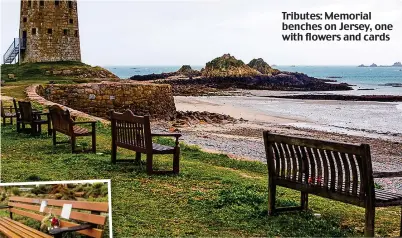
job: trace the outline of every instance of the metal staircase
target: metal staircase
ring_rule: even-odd
[[[6,64],[10,64],[14,62],[14,61],[17,62],[17,55],[19,60],[20,49],[25,49],[25,41],[22,39],[18,38],[14,38],[14,40],[6,52],[3,56],[3,63]]]

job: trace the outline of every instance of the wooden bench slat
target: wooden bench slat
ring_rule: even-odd
[[[9,211],[11,212],[19,215],[28,217],[34,219],[38,221],[41,221],[42,220],[44,216],[40,215],[35,213],[29,212],[22,210],[14,208],[10,208]]]
[[[340,143],[331,141],[320,140],[298,137],[292,136],[278,135],[280,134],[269,133],[269,137],[266,139],[269,141],[279,143],[284,143],[296,145],[301,146],[314,148],[327,150],[336,151],[347,153],[357,154],[358,155],[362,155],[360,145],[344,143]]]
[[[99,215],[93,214],[74,211],[71,211],[70,218],[73,219],[91,223],[100,225],[104,225],[106,218],[107,217]],[[22,208],[35,211],[37,212],[40,210],[40,206],[25,204],[26,203],[21,203],[9,202],[8,205],[14,207]],[[61,209],[52,208],[46,207],[44,213],[47,213],[51,211],[53,214],[61,216]]]
[[[10,212],[20,215],[32,218],[33,219],[40,221],[44,218],[44,216],[30,212],[28,212],[23,210],[12,208],[10,208]],[[77,231],[77,233],[83,234],[88,236],[96,238],[100,238],[102,236],[103,232],[102,230],[98,229],[91,229],[87,230]],[[67,221],[61,220],[60,219],[60,223],[61,227],[67,227],[78,226],[79,224]]]
[[[324,187],[328,187],[329,177],[329,172],[330,172],[328,168],[328,160],[326,155],[324,151],[325,150],[319,150],[319,153],[321,157],[322,161],[323,168],[323,172],[324,174],[322,178]]]
[[[50,236],[43,236],[45,235],[44,233],[40,234],[42,232],[39,232],[32,228],[27,229],[27,226],[19,222],[10,222],[10,220],[4,219],[3,218],[0,222],[1,222],[11,228],[17,233],[22,236],[28,238],[43,238],[47,237],[48,238],[53,238]],[[33,230],[37,232],[35,232],[31,231]]]
[[[18,224],[21,225],[32,232],[42,237],[47,238],[51,238],[53,237],[49,235],[34,229],[21,223],[20,223],[9,218],[3,218],[6,220],[12,223]]]
[[[353,195],[357,195],[358,184],[359,180],[358,173],[357,168],[358,170],[356,159],[355,159],[353,154],[347,154],[347,156],[351,164],[352,176],[351,180],[352,184],[352,188],[351,193]]]
[[[3,234],[10,238],[24,238],[13,231],[5,224],[1,222],[0,223],[0,234]]]
[[[85,230],[79,231],[76,232],[82,234],[92,237],[97,238],[101,238],[103,234],[103,230],[94,228],[92,229]],[[70,227],[77,226],[78,224],[62,220],[59,222],[61,223],[61,227]]]
[[[108,203],[102,202],[93,202],[75,201],[65,200],[45,199],[38,199],[19,197],[10,197],[9,200],[10,201],[22,202],[27,203],[40,204],[41,201],[47,201],[48,205],[57,206],[61,207],[65,204],[72,204],[73,208],[91,211],[108,212],[109,206],[108,208]]]

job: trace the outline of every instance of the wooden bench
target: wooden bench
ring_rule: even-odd
[[[70,141],[66,142],[56,142],[56,132],[59,132],[68,136],[71,138],[72,153],[78,152],[75,150],[76,145],[76,138],[83,136],[92,136],[92,147],[91,151],[96,154],[96,121],[83,121],[77,122],[70,116],[70,112],[67,110],[63,110],[60,106],[56,105],[52,105],[49,109],[51,119],[53,128],[52,130],[53,140],[53,144],[54,146],[58,144],[65,143],[70,143]],[[76,126],[80,124],[91,124],[91,131],[85,128]]]
[[[16,197],[10,197],[9,199],[8,206],[1,208],[9,210],[10,217],[0,217],[0,234],[3,234],[7,237],[15,238],[58,237],[62,237],[62,234],[74,232],[91,237],[100,238],[103,234],[103,228],[107,220],[107,215],[102,215],[101,213],[108,213],[108,203],[102,202],[89,202],[81,201],[59,200],[34,198]],[[64,204],[72,204],[72,209],[69,220],[73,220],[75,221],[70,221],[60,218],[60,228],[51,230],[49,235],[32,228],[14,220],[13,221],[14,215],[30,218],[41,222],[46,215],[50,212],[55,215],[60,216]],[[47,206],[42,214],[40,211],[40,206],[43,201],[47,201]]]
[[[128,110],[123,113],[119,113],[112,110],[110,114],[112,130],[112,163],[114,164],[121,161],[133,161],[131,160],[122,160],[118,161],[116,155],[117,151],[117,147],[128,149],[136,152],[136,157],[135,161],[140,164],[141,160],[141,153],[145,153],[147,157],[146,162],[147,172],[149,175],[154,174],[166,174],[170,173],[177,174],[179,173],[179,162],[180,150],[178,138],[182,135],[177,133],[159,134],[151,133],[149,116],[135,116],[132,111]],[[173,171],[153,171],[153,154],[173,154]],[[174,147],[157,144],[152,142],[152,138],[158,136],[168,136],[176,138],[175,145]]]
[[[374,178],[385,177],[402,177],[402,172],[388,172],[379,173],[373,172],[370,151],[370,146],[366,144],[357,145],[287,136],[275,134],[265,131],[263,134],[265,145],[268,168],[269,180],[269,214],[271,215],[281,211],[300,210],[307,209],[308,205],[308,194],[312,194],[365,208],[365,236],[374,237],[374,231],[375,207],[402,206],[402,195],[386,190],[375,189]],[[275,208],[276,186],[280,186],[301,191],[301,206],[295,207]],[[401,219],[401,229],[402,227],[402,217]]]
[[[18,104],[15,98],[12,99],[14,107],[14,108],[16,115],[17,132],[21,132],[21,114],[19,109]],[[42,112],[37,110],[33,108],[32,108],[32,113],[40,113]]]
[[[30,124],[31,128],[31,134],[41,134],[41,129],[42,125],[46,124],[48,128],[48,135],[52,134],[51,133],[51,127],[50,123],[49,114],[33,110],[31,102],[27,102],[20,101],[18,102],[19,108],[19,110],[20,122],[22,126],[22,130],[25,131],[25,126]],[[46,116],[46,119],[42,119],[42,116]]]
[[[7,107],[3,105],[3,102],[0,102],[0,115],[3,119],[3,126],[7,125],[6,124],[6,120],[7,118],[10,119],[10,125],[14,124],[13,123],[13,118],[17,118],[16,112],[15,111],[13,107],[11,106],[7,106]],[[12,111],[14,110],[14,112]]]

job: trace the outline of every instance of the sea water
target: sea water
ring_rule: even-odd
[[[367,67],[345,66],[276,66],[275,68],[284,71],[305,73],[309,76],[325,79],[331,79],[346,83],[353,85],[353,91],[342,92],[342,94],[365,95],[402,95],[402,87],[385,86],[384,84],[402,84],[402,67]],[[106,68],[121,78],[128,78],[135,75],[159,74],[161,73],[176,72],[181,66],[106,66]],[[193,69],[201,70],[202,66],[192,66]]]

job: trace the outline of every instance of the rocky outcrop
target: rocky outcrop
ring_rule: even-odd
[[[371,67],[378,67],[378,65],[374,63],[369,66]]]
[[[202,73],[203,77],[211,78],[224,77],[251,77],[261,75],[261,73],[245,64],[243,61],[237,59],[229,54],[225,54],[221,57],[215,58],[215,59],[207,63]]]
[[[268,76],[279,74],[280,72],[280,71],[269,66],[262,58],[257,58],[259,59],[254,59],[249,62],[248,66],[256,70],[262,74],[265,75],[270,75]]]
[[[197,70],[193,70],[190,65],[183,65],[176,73],[176,75],[183,75],[190,78],[193,77],[201,76],[201,72]]]
[[[180,127],[192,125],[197,124],[219,124],[234,123],[238,121],[234,118],[228,115],[208,112],[206,111],[201,112],[197,111],[177,111],[173,120],[173,127]]]
[[[342,84],[326,83],[325,80],[310,77],[301,73],[283,72],[274,76],[261,75],[250,77],[216,77],[210,78],[190,79],[162,80],[157,83],[163,83],[172,85],[174,95],[207,95],[218,91],[238,89],[261,90],[271,90],[294,91],[326,91],[349,90],[353,90],[348,84]]]
[[[301,73],[286,72],[282,72],[269,66],[262,58],[254,59],[247,65],[242,61],[237,59],[229,54],[226,54],[207,63],[205,67],[200,71],[201,77],[196,77],[188,76],[184,78],[182,76],[186,74],[190,76],[193,71],[189,65],[185,65],[176,72],[172,73],[155,74],[140,76],[137,75],[130,78],[134,80],[154,80],[155,83],[169,84],[173,86],[173,91],[175,95],[205,95],[218,93],[224,90],[239,89],[274,90],[321,91],[346,90],[353,89],[346,84],[326,83],[329,82],[335,82],[335,80],[327,79],[324,80],[311,77]]]
[[[402,63],[400,62],[396,62],[391,66],[396,67],[402,67]]]
[[[152,80],[167,79],[170,77],[176,76],[176,72],[173,72],[169,73],[154,74],[144,75],[135,75],[129,78],[132,80],[139,81],[148,81]]]
[[[135,75],[129,78],[132,80],[141,81],[146,81],[157,80],[173,78],[184,77],[190,78],[195,77],[201,76],[201,72],[196,70],[193,70],[190,65],[183,65],[179,70],[175,72],[163,73],[159,74],[139,75]]]

